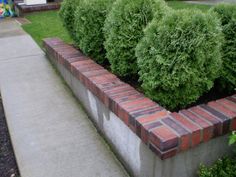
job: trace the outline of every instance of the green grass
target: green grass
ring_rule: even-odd
[[[26,16],[27,19],[31,22],[30,24],[26,24],[22,26],[25,31],[30,34],[40,47],[42,47],[42,39],[50,37],[58,37],[68,43],[72,43],[72,40],[68,34],[66,30],[63,26],[57,11],[49,11],[47,12],[40,12],[31,14]]]
[[[199,9],[203,11],[204,12],[205,12],[211,8],[211,5],[199,4],[194,4],[178,1],[168,1],[168,3],[167,1],[168,5],[174,9]]]

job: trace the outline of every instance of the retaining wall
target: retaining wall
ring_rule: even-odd
[[[236,129],[236,94],[226,98],[214,101],[177,112],[170,112],[144,96],[129,85],[121,81],[114,75],[109,72],[89,58],[83,55],[80,51],[65,43],[58,38],[44,39],[44,46],[47,54],[75,95],[84,106],[93,121],[97,127],[104,135],[122,161],[125,166],[134,176],[147,177],[186,177],[197,176],[197,171],[200,163],[208,164],[212,163],[221,156],[232,153],[232,149],[228,145],[228,133]]]

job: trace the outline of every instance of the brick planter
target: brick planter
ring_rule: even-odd
[[[60,9],[60,3],[58,2],[53,2],[45,4],[31,5],[26,5],[19,3],[15,2],[15,9],[17,16],[25,16],[23,15],[28,14],[30,13],[43,11],[56,10]]]
[[[236,129],[236,94],[226,98],[214,101],[177,112],[170,112],[137,91],[134,88],[120,80],[115,76],[71,46],[66,44],[59,39],[45,39],[44,42],[46,53],[58,69],[74,93],[80,100],[101,132],[105,135],[129,170],[136,176],[155,176],[172,177],[176,176],[187,177],[194,176],[200,163],[211,163],[220,156],[232,151],[227,145],[227,133]],[[159,158],[155,158],[156,154]]]

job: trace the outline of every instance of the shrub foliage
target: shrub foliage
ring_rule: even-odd
[[[74,39],[75,41],[75,24],[74,26],[75,18],[75,13],[74,13],[76,9],[76,8],[82,0],[64,0],[61,5],[61,10],[60,8],[59,14],[62,20],[63,24],[69,33],[73,40]]]
[[[221,85],[223,89],[227,88],[227,90],[231,90],[236,87],[236,5],[228,4],[220,4],[213,7],[213,11],[217,13],[221,21],[222,29],[224,35],[224,39],[222,47],[222,57],[223,61],[222,76],[220,79],[221,81]]]
[[[158,12],[158,7],[160,3],[164,4],[164,2],[160,0],[117,0],[113,5],[113,7],[108,16],[105,22],[104,30],[105,34],[105,43],[106,55],[111,65],[111,68],[114,73],[120,76],[131,76],[137,74],[137,59],[135,56],[135,48],[138,42],[143,36],[143,30],[146,26],[152,19],[155,13]]]
[[[235,177],[236,175],[236,159],[234,155],[232,159],[232,157],[224,157],[217,160],[212,166],[208,167],[204,165],[200,165],[199,173],[199,177]],[[235,145],[236,141],[236,132],[234,131],[230,137],[229,141],[229,145]]]
[[[113,0],[88,0],[90,1],[85,1],[81,2],[77,9],[75,13],[75,27],[76,35],[75,33],[76,43],[83,52],[91,57],[96,61],[99,63],[103,63],[105,60],[105,51],[103,45],[104,41],[103,28],[105,20],[107,13],[111,7]]]
[[[205,92],[212,88],[214,80],[218,75],[218,72],[221,67],[220,43],[222,38],[221,35],[221,30],[219,22],[215,16],[215,14],[210,13],[204,14],[199,11],[182,10],[178,11],[173,11],[164,16],[160,22],[154,19],[145,31],[145,36],[139,43],[136,49],[136,55],[138,59],[138,65],[140,69],[139,73],[142,83],[142,87],[147,95],[162,105],[170,109],[181,108],[195,101]]]
[[[199,177],[235,177],[236,175],[236,159],[234,158],[225,157],[221,159],[218,159],[211,167],[207,167],[203,165],[200,166],[199,175]]]

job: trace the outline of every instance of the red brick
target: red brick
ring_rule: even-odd
[[[72,74],[76,77],[78,75],[76,75],[79,71],[76,67],[82,63],[82,64],[87,63],[91,63],[93,62],[86,57],[84,56],[80,56],[82,57],[78,57],[78,60],[80,60],[72,63],[71,64],[71,70]]]
[[[221,104],[222,105],[226,107],[232,111],[234,111],[235,113],[236,109],[236,103],[231,102],[230,100],[224,99],[219,99],[221,100],[217,100],[216,102]]]
[[[160,111],[158,111],[152,114],[147,114],[136,118],[137,122],[141,123],[139,124],[144,124],[150,122],[158,120],[167,116],[168,114],[168,112],[164,110]]]
[[[153,122],[141,125],[141,138],[145,144],[147,144],[149,139],[149,134],[151,130],[160,126],[163,125],[160,121],[155,121]]]
[[[66,52],[64,51],[70,51],[71,49],[71,47],[69,46],[64,45],[64,47],[62,44],[61,46],[53,47],[52,50],[54,51],[55,55],[57,58],[58,59],[63,56],[61,55]]]
[[[132,88],[127,84],[123,84],[125,83],[121,84],[117,86],[113,87],[114,86],[104,88],[102,89],[104,93],[103,97],[104,103],[106,106],[110,108],[110,106],[111,106],[113,105],[109,103],[113,101],[112,97],[111,99],[112,95],[115,95],[123,92],[126,91],[132,90]]]
[[[80,74],[80,75],[84,75],[81,77],[85,77],[86,76],[82,73],[90,71],[100,70],[102,69],[95,64],[89,64],[85,66],[81,66],[81,68],[76,68]],[[91,81],[93,80],[91,79],[90,79]],[[88,79],[90,78],[85,78]]]
[[[74,50],[72,49],[74,48],[68,48],[68,49],[62,52],[58,53],[59,55],[58,56],[60,61],[60,57],[64,62],[61,63],[64,65],[65,65],[66,62],[65,61],[69,59],[70,58],[80,57],[83,56],[82,53],[78,52],[80,51]]]
[[[98,84],[96,85],[112,82],[110,81],[115,81],[115,80],[119,81],[119,80],[115,75],[111,74],[105,74],[101,76],[92,77],[94,78],[91,79],[93,83]]]
[[[159,156],[162,160],[175,156],[177,153],[177,148],[174,148],[167,151],[160,151],[160,149],[156,147],[156,146],[151,143],[150,142],[149,147],[157,156]]]
[[[230,126],[230,118],[218,111],[207,105],[203,104],[199,106],[206,111],[214,116],[222,122],[223,124],[222,134],[224,134],[228,133]]]
[[[134,95],[135,94],[134,90],[131,89],[123,92],[121,92],[120,93],[113,95],[107,95],[108,97],[108,102],[109,100],[108,104],[109,108],[114,112],[118,111],[117,110],[117,107],[121,105],[122,102],[119,101],[121,97],[122,98],[127,96],[127,92],[129,94],[131,94],[133,90]],[[139,98],[137,98],[132,101],[135,101],[137,99]]]
[[[98,87],[102,84],[108,83],[116,80],[114,76],[110,74],[104,75],[106,74],[102,75],[104,76],[96,77],[96,79],[89,79],[82,74],[80,75],[83,76],[79,79],[83,81],[83,79],[86,80],[90,80],[87,82],[83,82],[88,89],[97,96],[101,95],[104,92]],[[87,83],[89,84],[86,84]]]
[[[191,145],[191,138],[190,134],[186,134],[182,136],[181,135],[180,140],[179,151],[185,151],[189,149]]]
[[[191,121],[185,117],[180,115],[180,114],[173,112],[175,113],[171,113],[170,116],[172,117],[180,123],[185,127],[191,131],[191,132],[200,131],[202,128]]]
[[[147,102],[145,103],[146,102],[142,103],[128,107],[126,107],[129,112],[133,114],[134,113],[140,110],[152,107],[154,107],[156,104],[152,102]],[[121,105],[123,104],[122,102]]]
[[[110,73],[106,70],[105,69],[101,69],[101,70],[90,71],[84,72],[82,73],[86,76],[84,77],[87,77],[91,79],[93,77],[94,77],[98,75],[102,75]]]
[[[146,124],[160,119],[165,117],[167,114],[168,113],[164,110],[161,111],[161,108],[159,111],[157,108],[157,110],[153,112],[153,111],[146,114],[141,115],[143,116],[136,117],[132,115],[129,118],[129,127],[131,127],[138,136],[141,137],[141,126],[144,124]]]
[[[123,99],[129,96],[133,96],[134,95],[137,97],[135,97],[136,99],[134,100],[140,99],[145,97],[143,96],[138,92],[134,89],[132,88],[131,88],[127,90],[123,92],[122,92],[112,95],[110,95],[112,99],[116,100],[117,102],[121,102],[132,101],[128,99]],[[138,96],[136,96],[137,94]]]
[[[208,126],[213,125],[208,122],[196,116],[196,115],[191,112],[187,110],[181,110],[180,113],[184,115],[192,121],[199,125],[200,127],[205,128],[210,127]]]
[[[222,134],[223,125],[221,120],[217,119],[217,118],[201,108],[202,107],[196,106],[197,107],[193,107],[188,110],[194,113],[201,118],[202,118],[210,122],[214,125],[214,136],[218,136]]]
[[[150,132],[150,143],[154,144],[157,147],[162,151],[165,151],[170,149],[175,148],[178,146],[178,137],[175,132],[174,132],[165,126],[159,126],[159,127],[155,129]]]
[[[158,105],[156,105],[152,107],[148,107],[143,109],[136,110],[138,111],[131,112],[131,115],[134,117],[139,117],[143,116],[147,114],[152,114],[158,112],[156,111],[160,111],[164,109]]]
[[[79,56],[65,59],[64,64],[65,67],[70,71],[71,71],[71,64],[75,62],[83,60],[87,60],[87,58],[83,57],[82,58],[82,54],[81,56],[77,57]]]
[[[184,115],[192,121],[199,125],[199,126],[203,128],[202,135],[203,133],[202,137],[202,140],[205,142],[209,140],[213,137],[213,125],[210,123],[200,118],[191,112],[186,110],[183,110],[179,112]]]
[[[122,119],[127,126],[129,125],[129,118],[130,116],[128,111],[126,111],[123,107],[119,106],[118,106],[116,114],[120,119],[121,117],[121,121]]]
[[[123,82],[122,82],[118,79],[114,79],[116,80],[113,80],[109,82],[98,84],[95,85],[100,89],[102,94],[101,95],[97,95],[101,100],[103,103],[109,107],[109,100],[112,101],[114,101],[110,99],[112,99],[112,96],[108,95],[110,94],[105,93],[105,90],[114,88],[119,87],[124,85]],[[104,74],[105,76],[105,73]]]
[[[130,102],[126,102],[122,104],[124,107],[131,108],[137,105],[142,105],[147,103],[151,103],[153,102],[149,99],[145,97],[144,98],[138,99],[134,101]]]
[[[139,111],[137,110],[143,109],[154,106],[157,104],[155,103],[149,99],[147,98],[142,98],[140,99],[139,99],[132,101],[120,103],[120,105],[121,105],[127,109],[128,111],[132,113],[132,112]]]
[[[125,84],[123,84],[123,83],[119,81],[115,81],[115,82],[106,83],[99,85],[98,84],[99,89],[103,92],[101,93],[103,94],[99,95],[98,96],[105,105],[109,108],[113,105],[112,102],[116,101],[112,99],[112,95],[111,97],[110,95],[106,93],[106,90],[110,89],[110,90],[114,89],[118,87],[123,87],[124,89]]]
[[[173,116],[171,117],[173,118],[182,125],[182,126],[187,128],[191,134],[191,146],[194,147],[200,143],[201,141],[201,136],[202,128],[186,118],[186,117],[179,115],[181,114],[175,113],[173,113],[169,115]]]
[[[161,122],[163,122],[174,131],[177,133],[180,139],[180,141],[179,150],[182,151],[187,150],[190,146],[190,132],[186,129],[180,124],[169,116],[169,117],[162,119]]]
[[[109,87],[105,89],[102,90],[107,94],[112,95],[122,92],[126,90],[130,90],[133,88],[129,86],[131,85],[129,85],[125,83],[124,83],[119,86],[109,88]]]
[[[77,68],[81,73],[91,71],[97,70],[101,70],[104,68],[95,63],[87,63],[89,64],[81,65],[76,66],[76,70]]]
[[[116,113],[117,109],[113,106],[121,106],[122,103],[126,102],[126,99],[129,99],[129,101],[134,101],[138,99],[143,97],[143,96],[134,92],[133,93],[129,91],[128,91],[126,92],[125,92],[118,97],[114,98],[112,97],[114,96],[110,96],[109,99],[109,107],[110,109],[115,111]],[[129,112],[127,108],[126,110],[131,114],[130,111]],[[128,97],[127,94],[130,94]]]
[[[232,111],[229,109],[214,101],[210,102],[207,104],[214,109],[222,113],[228,117],[231,118],[235,118],[236,116],[236,112]]]
[[[95,63],[91,60],[90,59],[86,60],[83,60],[75,62],[72,63],[72,66],[77,69],[78,68],[84,65],[89,65],[87,64]],[[87,58],[83,56],[81,56],[84,58]]]
[[[68,48],[64,47],[61,47],[57,49],[54,48],[54,49],[57,53],[58,61],[60,61],[61,64],[64,64],[64,60],[68,58],[72,58],[81,56],[81,53],[71,47],[66,47]]]
[[[121,103],[131,101],[142,98],[144,98],[144,95],[143,95],[136,91],[132,92],[134,91],[129,91],[131,92],[126,92],[126,94],[122,95],[124,96],[113,98],[119,103]]]
[[[94,83],[93,79],[86,77],[86,74],[85,76],[83,72],[80,74],[84,77],[82,78],[85,78],[85,81],[88,80],[89,80],[88,85],[86,82],[84,82],[86,87],[92,91],[94,87],[97,89],[99,89],[99,93],[100,92],[104,93],[102,89],[100,88],[104,87],[102,86],[108,83],[111,84],[109,83],[113,83],[113,84],[117,82],[117,81],[116,79],[111,81],[111,79],[104,80],[98,84],[99,83]],[[98,97],[102,95],[98,95],[98,94],[97,92],[92,92]],[[97,70],[95,71],[99,71],[99,69],[100,68],[96,68]],[[103,75],[106,76],[105,72]]]
[[[191,147],[194,147],[201,143],[201,138],[202,140],[201,135],[202,137],[202,132],[201,131],[199,132],[192,133],[191,140]]]

